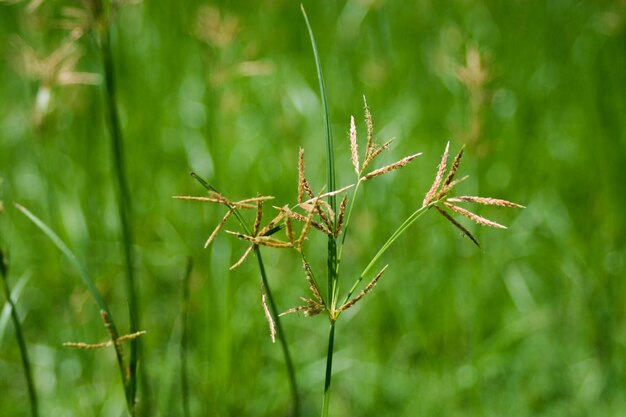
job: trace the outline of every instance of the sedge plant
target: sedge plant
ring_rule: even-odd
[[[364,110],[367,133],[364,153],[359,151],[355,118],[351,117],[348,133],[351,153],[351,163],[355,176],[354,181],[338,188],[334,164],[333,141],[324,81],[314,36],[304,9],[302,10],[311,40],[323,106],[327,172],[327,185],[315,193],[306,175],[304,149],[300,149],[298,157],[297,202],[285,205],[272,205],[273,213],[269,222],[263,222],[264,205],[273,200],[271,196],[259,196],[234,202],[208,186],[209,196],[180,196],[175,198],[200,201],[227,206],[228,211],[209,237],[205,245],[209,245],[234,214],[242,228],[237,231],[226,230],[226,233],[246,242],[248,246],[239,259],[232,265],[231,269],[238,267],[254,252],[260,261],[259,248],[294,250],[300,259],[311,295],[301,298],[303,304],[287,310],[279,316],[300,311],[305,316],[326,315],[329,323],[324,390],[321,416],[325,417],[329,415],[336,323],[344,312],[362,300],[373,289],[387,269],[386,265],[374,272],[381,257],[415,222],[431,209],[440,214],[472,242],[479,247],[478,239],[453,215],[461,215],[480,225],[501,228],[506,227],[459,206],[468,203],[520,208],[524,206],[505,200],[485,197],[456,195],[456,186],[468,177],[457,178],[457,174],[464,152],[462,146],[448,167],[450,143],[446,145],[433,182],[418,208],[400,224],[372,257],[360,274],[343,288],[350,288],[342,294],[340,283],[349,278],[342,275],[341,265],[351,220],[359,192],[365,184],[378,177],[399,169],[409,164],[422,153],[415,153],[390,164],[373,169],[374,161],[391,146],[391,140],[379,144],[375,141],[372,115],[364,98]],[[313,232],[327,236],[326,279],[322,280],[318,268],[312,265],[307,254],[309,250],[309,236]],[[264,286],[262,299],[272,338],[280,321],[276,315],[274,301],[270,298],[271,313],[267,306],[265,294],[268,286]],[[246,209],[255,211],[252,228],[248,225],[241,212]]]

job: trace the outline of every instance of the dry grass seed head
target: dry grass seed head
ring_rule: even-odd
[[[298,181],[298,202],[302,203],[304,196],[305,191],[309,198],[313,198],[314,195],[306,179],[305,172],[304,149],[300,148],[299,152],[298,167],[299,180]]]
[[[273,343],[275,343],[276,330],[275,323],[270,313],[266,300],[266,295],[264,287],[262,287],[261,290],[262,300],[262,304],[265,316],[268,322],[270,333],[271,338]]]
[[[305,274],[306,278],[314,297],[319,304],[323,305],[324,303],[323,299],[315,281],[311,267],[303,256],[302,259],[303,263],[303,267]]]
[[[371,113],[365,97],[363,95],[364,105],[365,120],[367,128],[367,135],[366,156],[365,160],[371,160],[370,156],[374,149],[373,138],[373,123]],[[362,168],[365,169],[365,167]]]
[[[448,202],[471,202],[486,205],[499,206],[521,208],[525,208],[524,206],[505,200],[486,197],[468,196],[459,196],[447,199]]]
[[[349,135],[350,144],[351,150],[351,158],[353,166],[358,177],[360,174],[360,167],[358,153],[357,135],[354,117],[352,115],[351,117]]]
[[[262,218],[262,201],[257,201],[257,211],[254,224],[253,231],[254,235],[258,235],[261,222]]]

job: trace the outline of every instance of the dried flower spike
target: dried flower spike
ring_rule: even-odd
[[[358,154],[357,135],[354,117],[351,116],[349,136],[351,149],[351,157],[353,166],[358,177],[360,174],[360,167]]]

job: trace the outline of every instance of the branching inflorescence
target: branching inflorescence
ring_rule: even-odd
[[[449,170],[447,166],[450,144],[447,144],[432,185],[426,194],[420,207],[407,218],[391,235],[356,279],[347,294],[340,299],[338,286],[334,283],[323,292],[312,266],[306,256],[306,243],[310,233],[322,233],[337,243],[337,261],[333,275],[339,280],[339,269],[356,197],[362,184],[382,175],[389,173],[407,165],[422,153],[415,153],[383,167],[370,169],[372,164],[380,154],[389,148],[391,141],[387,141],[380,145],[374,141],[372,116],[365,100],[365,121],[367,133],[364,156],[360,156],[355,119],[351,116],[348,134],[351,152],[351,161],[356,177],[355,182],[334,191],[314,193],[305,171],[305,156],[303,148],[299,150],[298,167],[297,202],[291,205],[272,206],[276,213],[269,222],[263,224],[263,203],[274,199],[269,196],[259,196],[234,202],[214,190],[209,191],[209,197],[181,196],[174,197],[179,199],[201,201],[226,206],[227,212],[209,236],[205,246],[209,245],[231,217],[236,215],[243,230],[225,232],[250,244],[240,258],[232,265],[231,269],[240,266],[256,248],[294,249],[300,257],[305,277],[311,293],[309,297],[301,297],[303,304],[284,311],[280,316],[291,313],[302,312],[304,316],[328,315],[331,325],[331,341],[328,355],[332,358],[332,340],[334,336],[334,324],[341,314],[363,299],[374,287],[387,269],[387,264],[357,293],[358,288],[373,266],[401,234],[430,208],[434,208],[478,246],[478,241],[469,230],[452,216],[455,212],[481,225],[505,229],[503,225],[487,219],[457,205],[464,203],[474,203],[507,207],[523,207],[505,200],[472,196],[453,196],[454,188],[468,177],[455,178],[463,155],[463,147],[455,156]],[[262,298],[265,315],[268,321],[271,335],[274,340],[276,316],[270,313],[266,303],[265,287],[262,287]],[[256,210],[253,227],[248,227],[241,217],[240,210]],[[337,214],[333,210],[329,198],[342,196]],[[324,416],[327,412],[328,392],[325,392]],[[327,379],[327,391],[330,383]]]

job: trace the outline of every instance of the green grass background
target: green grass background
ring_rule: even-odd
[[[460,172],[472,175],[458,192],[509,199],[528,206],[524,211],[485,209],[479,212],[509,226],[509,231],[472,228],[485,249],[477,250],[441,217],[429,212],[382,260],[391,266],[372,294],[338,321],[331,413],[336,416],[618,416],[626,413],[625,228],[624,166],[626,162],[626,3],[622,1],[305,1],[317,40],[325,75],[336,147],[339,186],[353,181],[347,134],[350,114],[356,115],[362,133],[362,94],[368,96],[378,139],[397,138],[384,163],[421,150],[425,154],[408,167],[367,184],[354,218],[353,240],[346,250],[345,274],[357,274],[400,222],[421,204],[447,140],[458,150],[471,123],[470,95],[454,74],[470,47],[478,48],[490,75],[480,119],[483,133],[469,144]],[[139,360],[150,379],[153,416],[182,415],[179,352],[183,274],[188,254],[194,258],[190,312],[190,374],[192,415],[277,416],[289,410],[290,397],[280,349],[270,341],[260,301],[259,277],[253,261],[227,272],[246,245],[223,235],[207,250],[201,249],[205,239],[224,213],[222,208],[171,199],[172,195],[204,193],[188,173],[194,169],[234,199],[270,193],[281,205],[296,200],[298,146],[306,149],[310,180],[317,190],[325,184],[323,120],[309,38],[297,2],[279,1],[151,2],[125,6],[114,13],[113,46],[134,218],[135,246],[145,356]],[[16,65],[18,36],[43,57],[58,47],[68,32],[58,27],[63,5],[81,7],[80,2],[44,2],[33,14],[26,11],[27,2],[0,6],[0,172],[5,210],[0,219],[0,242],[10,257],[10,276],[33,364],[42,416],[123,416],[124,400],[113,350],[81,351],[62,347],[66,341],[100,342],[107,339],[96,306],[74,270],[43,234],[12,206],[13,201],[25,205],[58,232],[90,270],[115,313],[122,332],[127,331],[123,260],[101,86],[52,86],[50,111],[38,128],[34,120],[35,98],[41,85]],[[318,415],[321,406],[327,324],[325,318],[290,315],[283,319],[296,364],[306,417]],[[28,415],[28,401],[14,331],[5,313],[0,322],[0,415]],[[280,310],[296,305],[308,287],[293,253],[265,251],[267,267]],[[78,41],[85,54],[76,65],[79,71],[101,73],[101,61],[92,36]],[[234,34],[215,44],[215,36],[232,29]]]

